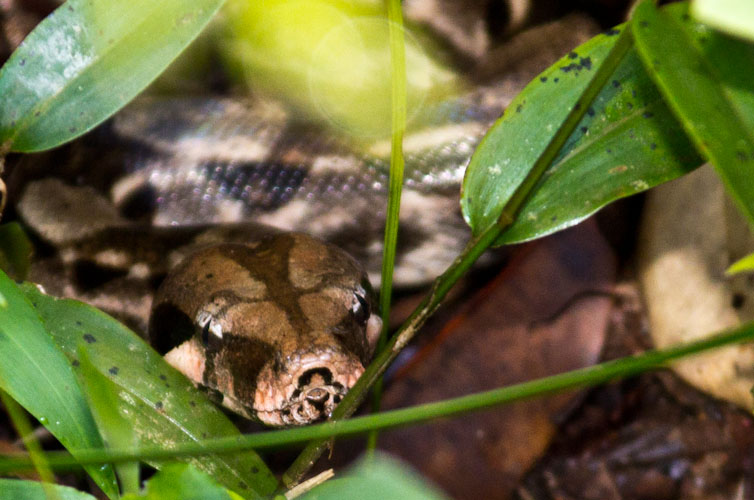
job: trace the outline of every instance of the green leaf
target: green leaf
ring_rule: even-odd
[[[534,193],[524,204],[515,222],[495,243],[499,245],[534,239],[574,225],[612,201],[640,192],[689,172],[700,165],[701,161],[640,63],[635,50],[631,48],[615,71],[608,85],[603,88],[536,188]],[[467,169],[462,192],[462,211],[476,236],[496,220],[502,209],[527,174],[587,85],[593,72],[614,45],[621,26],[596,37],[577,48],[533,80],[507,108],[502,118],[492,127],[475,152]]]
[[[126,2],[113,2],[109,0],[68,0],[37,26],[12,55],[0,72],[0,93],[3,97],[3,112],[0,116],[0,143],[12,141],[12,151],[38,151],[56,146],[88,131],[123,106],[155,78],[203,28],[225,0],[160,0],[130,0]]]
[[[726,274],[731,275],[741,273],[750,272],[754,272],[754,253],[753,253],[740,259],[734,263],[726,270]]]
[[[712,162],[725,187],[754,228],[754,100],[754,45],[725,36],[693,22],[686,13],[687,5],[681,4],[671,12],[656,9],[651,1],[645,1],[636,8],[631,25],[638,51],[650,74],[698,150]]]
[[[358,491],[358,498],[362,500],[379,500],[387,498],[397,500],[440,500],[446,498],[437,488],[429,484],[414,472],[406,465],[384,454],[377,454],[372,457],[364,459],[355,466],[341,479],[334,479],[326,482],[299,498],[303,500],[337,500],[354,497],[354,493]]]
[[[96,500],[96,497],[70,487],[44,483],[36,481],[9,479],[0,479],[0,499],[6,500],[49,500],[53,499],[64,500]]]
[[[14,278],[20,280],[25,279],[29,271],[33,247],[28,237],[21,226],[18,222],[12,222],[0,225],[0,268]]]
[[[134,333],[107,315],[88,305],[70,299],[58,299],[42,294],[33,285],[25,284],[22,288],[27,297],[32,300],[57,345],[75,364],[79,364],[78,355],[80,347],[85,347],[90,360],[96,369],[118,387],[118,398],[110,403],[118,406],[119,413],[129,416],[131,424],[142,446],[157,445],[163,448],[171,448],[181,443],[196,442],[215,437],[241,436],[229,419],[182,375],[165,362],[163,358]],[[229,455],[211,455],[187,459],[199,468],[208,472],[220,483],[248,498],[259,497],[271,493],[277,485],[275,478],[258,455],[252,451]],[[159,467],[163,462],[149,462]]]
[[[236,75],[251,87],[277,95],[309,115],[357,137],[389,137],[391,122],[391,72],[389,49],[389,22],[385,17],[382,2],[344,2],[340,0],[312,0],[308,1],[274,0],[264,1],[230,0],[225,11],[227,23],[224,43],[220,45],[220,54]],[[454,74],[437,60],[433,60],[411,33],[405,32],[405,53],[407,76],[407,110],[409,119],[419,113],[426,99],[441,95],[458,83]]]
[[[700,21],[730,34],[748,38],[754,41],[754,3],[749,0],[695,0],[691,5],[692,14]]]
[[[86,349],[82,346],[79,351],[80,371],[82,384],[94,418],[105,444],[109,448],[132,449],[138,446],[138,440],[124,407],[113,403],[118,400],[120,388],[107,377],[96,369],[89,359]],[[139,462],[126,462],[114,464],[123,493],[138,492],[139,488]]]
[[[0,270],[0,292],[7,303],[0,310],[0,386],[37,419],[75,456],[80,449],[101,448],[103,444],[71,365],[52,340],[30,302],[12,280]],[[86,470],[105,493],[112,498],[117,497],[117,486],[112,467],[87,466]]]
[[[168,464],[148,481],[143,495],[130,494],[122,496],[122,500],[231,500],[231,495],[208,475],[187,464]]]

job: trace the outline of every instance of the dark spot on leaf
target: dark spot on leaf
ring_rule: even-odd
[[[545,82],[547,81],[547,77],[543,76],[541,78],[540,76],[540,81],[544,83]]]
[[[575,59],[579,56],[578,55],[576,52],[572,51],[568,53],[568,58],[571,59]]]
[[[657,147],[658,146],[654,143],[650,143],[650,148],[651,150],[655,150]]]
[[[248,489],[248,485],[243,481],[239,481],[238,485],[239,487],[240,488],[245,490]]]
[[[572,63],[570,64],[562,67],[559,69],[565,73],[567,73],[571,71],[580,69],[580,65],[576,63]]]
[[[581,132],[585,134],[588,132],[588,128],[584,126],[583,126],[581,127],[580,128]]]
[[[744,162],[747,160],[747,156],[745,152],[738,150],[740,151],[736,151],[736,155],[739,161]]]
[[[606,151],[608,154],[612,154],[612,150],[609,148],[607,148]]]
[[[252,474],[258,474],[259,472],[259,468],[255,466],[252,466],[251,469],[250,468]]]
[[[85,341],[90,344],[94,343],[98,340],[91,334],[87,334],[89,333],[83,335],[84,342]]]
[[[607,36],[614,36],[619,34],[620,32],[620,30],[613,28],[608,30],[604,33]]]
[[[166,375],[162,374],[158,376],[160,377],[159,378],[164,381],[166,381],[167,378]]]
[[[627,102],[626,105],[629,110],[632,109],[633,109],[633,104],[631,102]]]
[[[645,28],[649,26],[649,23],[647,21],[643,20],[639,22],[640,27]]]
[[[587,70],[590,70],[592,66],[591,58],[589,57],[585,57],[580,59],[580,63],[581,67]]]
[[[612,86],[615,88],[621,88],[621,83],[617,80],[613,80],[612,82]]]
[[[559,78],[557,77],[553,79],[554,83],[558,83],[559,82]]]
[[[595,114],[595,110],[591,107],[590,106],[587,110],[587,114],[590,116],[594,116]]]
[[[552,216],[551,218],[551,222],[555,222],[557,220],[557,216]]]
[[[163,403],[160,401],[159,401],[155,403],[155,408],[158,410],[162,410],[163,408]]]
[[[203,439],[206,439],[208,436],[206,432],[201,432],[201,434],[200,434]]]
[[[26,62],[26,59],[25,58],[20,61],[20,66],[24,66]]]
[[[519,113],[522,111],[523,105],[524,104],[519,104],[516,109],[516,112]]]
[[[119,369],[117,366],[113,366],[107,371],[112,375],[117,375],[119,371]]]
[[[80,320],[76,320],[76,322],[75,322],[77,326],[82,326],[82,322]]]
[[[194,400],[190,400],[189,403],[190,406],[195,407],[196,405],[196,404]]]
[[[166,383],[163,385],[167,388],[170,388],[170,384]]]
[[[641,115],[645,118],[649,118],[653,117],[653,113],[648,111],[646,111]]]
[[[77,367],[81,364],[80,363],[78,360],[74,359],[71,363],[73,367]]]
[[[580,110],[581,106],[581,102],[579,101],[578,100],[575,104],[573,109],[576,111]]]

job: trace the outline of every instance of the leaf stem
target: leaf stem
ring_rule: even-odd
[[[623,28],[615,44],[592,78],[590,82],[527,175],[504,207],[496,222],[471,240],[464,250],[443,274],[436,279],[429,293],[389,342],[385,349],[381,350],[352,389],[346,395],[333,412],[332,419],[337,420],[351,416],[364,399],[366,393],[441,303],[448,292],[479,257],[512,223],[523,204],[534,191],[535,187],[567,139],[572,133],[592,102],[619,64],[632,44],[630,30]],[[306,447],[283,475],[282,482],[287,488],[298,482],[319,457],[327,445],[327,440],[318,440],[311,443]]]
[[[382,318],[382,329],[376,350],[378,352],[382,351],[387,341],[392,293],[392,281],[396,251],[401,197],[404,174],[403,139],[406,126],[407,103],[406,74],[403,26],[400,0],[385,0],[388,16],[391,67],[392,105],[391,165],[389,179],[389,193],[385,233],[379,304]],[[379,377],[374,386],[372,396],[372,412],[378,412],[381,404],[382,388],[382,377]],[[376,449],[377,433],[373,432],[368,436],[367,449],[372,450]]]
[[[232,453],[252,449],[275,448],[309,440],[361,434],[376,429],[387,429],[425,422],[441,417],[451,417],[500,405],[562,391],[599,385],[615,379],[634,375],[666,365],[671,361],[707,350],[737,343],[754,341],[754,322],[749,322],[734,329],[696,341],[660,350],[652,350],[633,356],[613,360],[597,365],[492,390],[446,400],[339,421],[330,421],[310,426],[232,437],[212,439],[208,441],[182,444],[172,449],[153,447],[130,450],[97,449],[81,450],[76,459],[65,452],[51,452],[47,454],[47,461],[51,467],[62,469],[92,464],[127,462],[137,460],[164,460],[191,455],[196,456],[223,453]],[[32,467],[33,463],[27,453],[0,458],[0,474]]]

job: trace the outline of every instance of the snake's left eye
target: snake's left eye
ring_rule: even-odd
[[[354,299],[352,306],[351,311],[356,322],[361,325],[365,325],[371,314],[369,302],[366,297],[366,292],[359,290],[354,293]]]
[[[197,317],[197,323],[201,330],[201,342],[207,348],[211,342],[224,338],[221,325],[216,321],[212,315],[206,312],[200,312]]]

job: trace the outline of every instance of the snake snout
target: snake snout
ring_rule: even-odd
[[[301,389],[307,386],[316,384],[321,385],[332,383],[333,375],[330,369],[326,367],[317,367],[306,371],[298,378],[298,388]]]
[[[337,352],[308,352],[301,355],[290,357],[287,364],[282,365],[282,370],[271,363],[261,372],[257,382],[254,407],[260,420],[269,425],[304,425],[329,418],[335,408],[363,372],[364,368],[358,358],[347,353]]]

